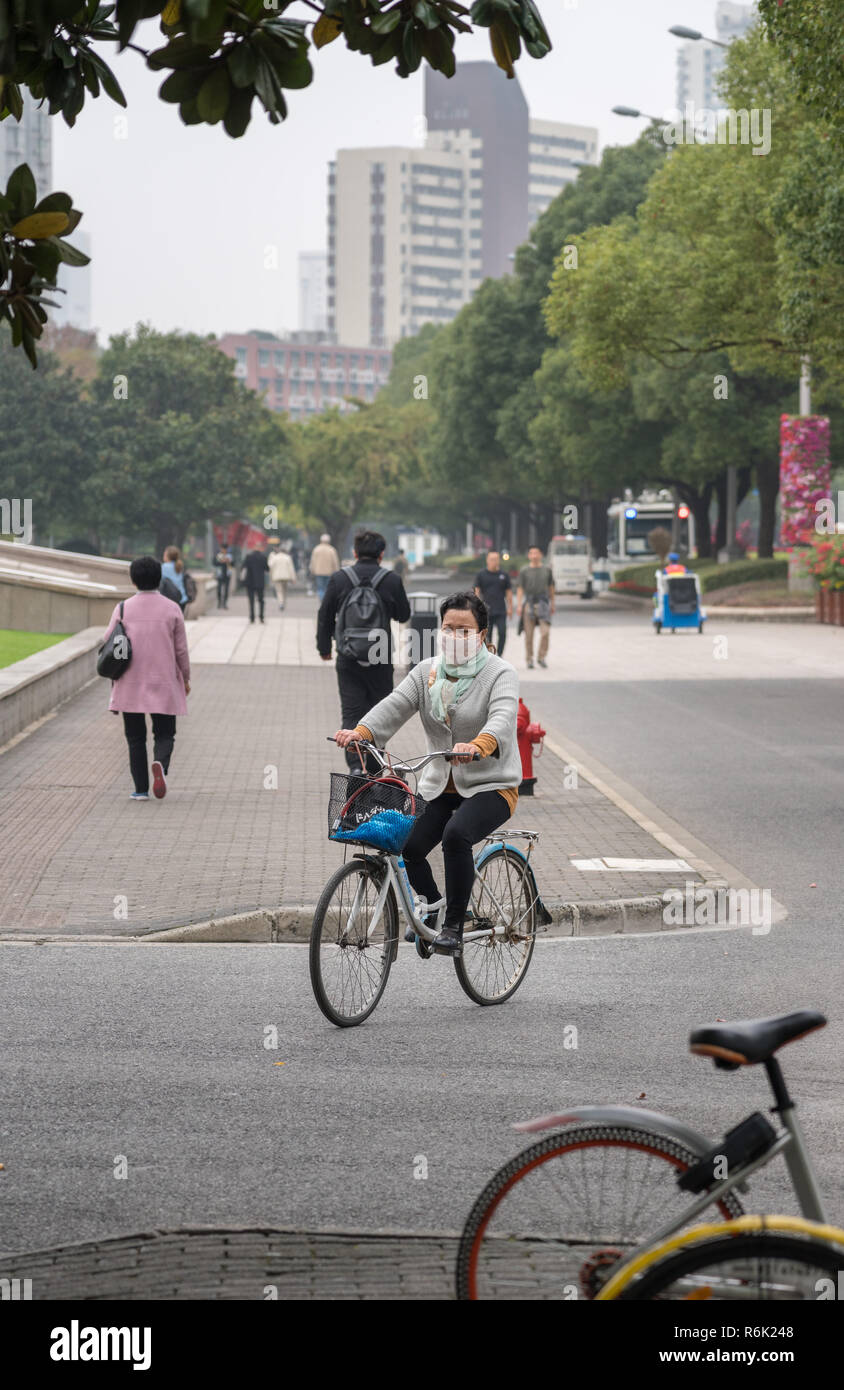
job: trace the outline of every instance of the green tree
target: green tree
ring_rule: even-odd
[[[426,425],[411,403],[401,408],[379,401],[344,414],[334,408],[292,427],[294,468],[289,477],[287,500],[298,503],[305,515],[330,533],[341,552],[353,521],[365,511],[369,516],[389,507],[399,489],[411,485],[419,467],[419,449]]]
[[[561,470],[559,455],[552,460],[552,440],[532,432],[532,423],[543,404],[537,378],[546,351],[557,346],[547,330],[541,309],[557,255],[589,226],[634,210],[645,194],[650,176],[664,160],[665,146],[655,144],[651,133],[645,133],[631,146],[606,150],[598,167],[581,169],[576,180],[561,192],[533,227],[529,241],[517,250],[514,275],[485,282],[453,322],[437,332],[427,354],[430,398],[434,418],[430,434],[431,472],[440,496],[450,500],[452,509],[488,525],[515,509],[535,517],[537,505],[549,508],[573,495],[596,500],[591,520],[600,527],[597,500],[606,484],[605,460],[593,459],[596,477],[591,482],[581,468]],[[613,485],[629,481],[629,463]]]
[[[91,462],[87,442],[91,436],[91,407],[82,397],[80,382],[49,353],[43,356],[42,369],[36,377],[8,340],[0,339],[0,497],[32,500],[33,530],[42,542],[69,524],[76,524],[83,518],[82,490]]]
[[[757,7],[767,34],[781,54],[796,93],[820,122],[830,127],[839,141],[844,133],[842,118],[842,71],[844,67],[844,13],[840,0],[757,0]]]
[[[115,335],[101,358],[92,393],[96,406],[96,469],[86,485],[86,499],[93,515],[121,530],[153,530],[159,554],[167,544],[182,545],[189,527],[222,511],[236,511],[269,498],[277,487],[290,456],[290,442],[284,423],[264,406],[258,396],[235,379],[233,363],[208,340],[192,334],[160,333],[141,323],[134,334]]]
[[[572,276],[558,260],[545,310],[550,332],[572,338],[576,360],[587,377],[598,385],[618,386],[636,355],[644,353],[662,362],[724,351],[737,372],[761,371],[791,379],[799,375],[801,357],[809,352],[818,371],[840,379],[839,342],[844,303],[844,280],[840,264],[822,256],[836,226],[844,233],[841,199],[824,193],[825,161],[813,159],[822,139],[796,103],[776,52],[756,32],[730,45],[722,93],[731,107],[774,111],[775,125],[770,152],[757,155],[749,144],[680,144],[653,178],[636,214],[578,237],[579,270]],[[808,207],[823,206],[826,214],[812,262],[795,264],[794,248],[801,226],[784,224],[779,213],[784,189],[802,158],[804,199]]]

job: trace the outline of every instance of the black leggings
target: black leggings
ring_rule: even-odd
[[[146,718],[143,713],[123,712],[124,729],[129,749],[130,769],[136,792],[149,793],[149,774],[147,762],[147,735]],[[153,713],[151,717],[154,741],[153,752],[154,760],[161,762],[164,772],[168,772],[176,731],[176,715]]]
[[[426,857],[441,840],[443,849],[446,885],[446,910],[444,926],[461,930],[474,879],[473,846],[506,821],[511,813],[506,799],[498,791],[485,791],[465,798],[455,793],[444,793],[429,803],[414,827],[403,853],[409,880],[414,891],[431,903],[441,897]]]

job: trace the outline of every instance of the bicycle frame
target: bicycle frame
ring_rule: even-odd
[[[445,911],[446,902],[444,898],[425,905],[424,912],[426,917],[433,912],[437,914],[435,927],[429,927],[418,910],[402,856],[383,853],[367,856],[384,863],[386,870],[367,933],[370,937],[380,921],[390,888],[394,891],[400,910],[405,918],[421,938],[428,943],[433,942],[440,930]],[[492,926],[463,932],[463,942],[505,935],[505,926]],[[360,884],[352,904],[345,933],[355,927],[363,889]],[[506,919],[506,910],[486,883],[481,880],[485,893],[502,916]],[[535,839],[535,832],[510,832],[511,836],[518,834]],[[500,840],[500,836],[485,837],[484,843]]]
[[[788,1093],[776,1058],[772,1057],[764,1065],[777,1102],[773,1108],[780,1118],[783,1128],[768,1148],[756,1158],[741,1165],[692,1201],[678,1217],[654,1231],[633,1255],[668,1239],[731,1191],[746,1191],[747,1178],[783,1153],[802,1216],[806,1219],[822,1223],[826,1221],[822,1199],[794,1105]],[[683,1142],[701,1158],[714,1147],[705,1138],[672,1117],[629,1107],[596,1107],[583,1108],[560,1115],[550,1115],[515,1125],[521,1132],[539,1132],[578,1122],[607,1123],[641,1129],[649,1124],[660,1131]]]

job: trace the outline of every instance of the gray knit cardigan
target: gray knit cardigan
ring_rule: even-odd
[[[416,712],[420,714],[429,752],[450,750],[457,742],[469,742],[482,733],[493,734],[499,747],[493,755],[466,764],[452,764],[443,759],[433,760],[419,775],[419,793],[428,800],[443,793],[452,770],[456,789],[465,798],[480,792],[518,787],[523,777],[517,742],[518,675],[512,664],[491,653],[484,666],[461,697],[449,706],[450,726],[435,717],[432,710],[428,682],[430,670],[437,658],[425,660],[415,666],[395,690],[372,708],[359,722],[371,730],[375,742],[382,747]]]

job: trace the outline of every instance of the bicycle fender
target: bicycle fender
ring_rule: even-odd
[[[540,926],[546,927],[551,924],[553,918],[539,895],[533,868],[524,852],[517,846],[509,842],[500,841],[491,844],[487,844],[475,860],[476,870],[481,867],[488,857],[502,846],[502,845],[520,858],[527,868],[534,897],[538,906]]]
[[[681,1143],[697,1156],[701,1157],[712,1148],[712,1141],[683,1122],[664,1113],[626,1106],[583,1106],[558,1114],[549,1114],[515,1124],[511,1127],[522,1133],[535,1133],[576,1124],[594,1124],[599,1123],[643,1129],[652,1129],[664,1136]]]
[[[481,866],[489,856],[503,846],[510,850],[520,858],[523,862],[527,863],[527,858],[523,851],[515,845],[510,842],[498,841],[493,843],[487,844],[477,857],[475,861],[477,867]]]

